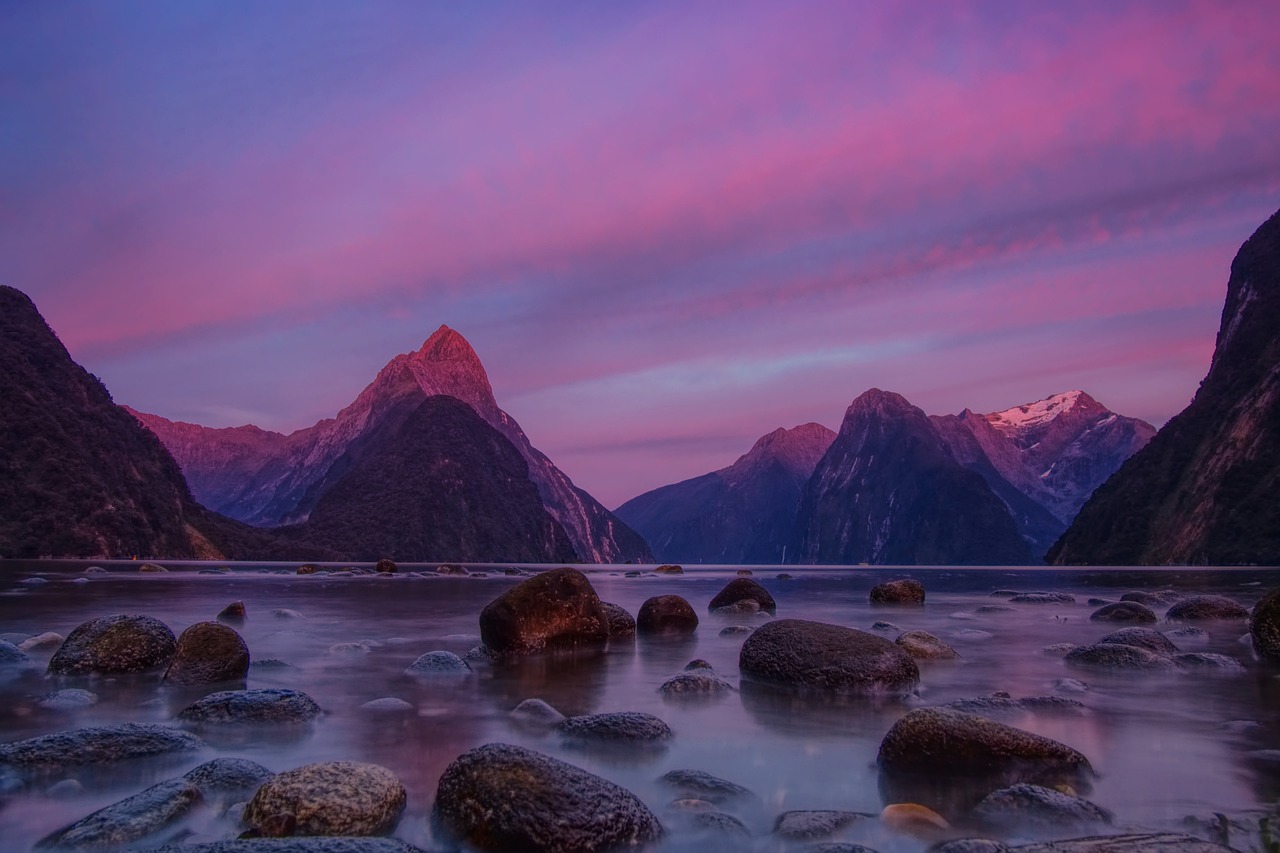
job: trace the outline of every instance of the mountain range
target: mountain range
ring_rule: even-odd
[[[829,563],[1020,564],[1038,561],[1063,531],[1089,494],[1156,433],[1150,424],[1112,412],[1082,391],[1071,391],[997,413],[927,416],[899,395],[872,388],[848,408],[839,435],[816,424],[770,433],[730,467],[645,493],[618,507],[617,514],[647,538],[659,559],[672,561],[774,563],[784,561]]]

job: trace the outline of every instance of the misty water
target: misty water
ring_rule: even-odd
[[[177,633],[240,599],[249,613],[240,630],[255,660],[279,659],[289,667],[251,666],[247,686],[304,689],[326,712],[304,729],[264,727],[200,733],[210,745],[203,753],[69,771],[11,793],[0,807],[0,847],[26,851],[41,837],[105,805],[218,756],[251,758],[278,772],[315,761],[347,759],[377,763],[395,771],[408,790],[408,807],[394,835],[430,850],[445,846],[431,833],[430,812],[438,779],[451,760],[471,747],[494,741],[521,744],[587,769],[637,793],[671,830],[658,849],[803,849],[768,835],[778,813],[798,809],[835,809],[878,813],[886,804],[875,762],[879,741],[895,720],[911,708],[1006,691],[1015,698],[1057,695],[1081,701],[1085,714],[1024,714],[1004,721],[1066,743],[1087,755],[1098,774],[1088,798],[1114,813],[1116,827],[1203,832],[1186,818],[1239,817],[1275,801],[1280,776],[1267,751],[1280,745],[1280,671],[1255,661],[1241,621],[1203,624],[1205,638],[1176,640],[1184,651],[1220,652],[1244,663],[1244,674],[1080,672],[1041,651],[1052,643],[1089,643],[1120,626],[1089,622],[1090,596],[1114,600],[1131,588],[1226,594],[1249,606],[1280,581],[1280,572],[1264,570],[1072,571],[753,567],[754,575],[776,598],[778,618],[804,618],[869,630],[878,619],[936,634],[961,652],[960,662],[922,662],[919,694],[904,701],[825,702],[741,684],[737,662],[743,636],[719,633],[729,624],[762,624],[765,616],[712,617],[705,605],[737,568],[687,568],[685,575],[628,577],[616,566],[585,568],[599,595],[635,613],[650,596],[673,593],[686,597],[701,616],[696,638],[687,642],[635,640],[594,659],[532,659],[509,665],[478,664],[470,677],[424,681],[403,673],[424,652],[441,649],[464,655],[480,642],[477,616],[485,604],[521,579],[490,571],[486,577],[409,576],[435,567],[401,565],[398,577],[294,575],[291,567],[236,565],[228,575],[197,574],[198,566],[171,564],[168,575],[138,574],[135,564],[105,564],[110,571],[76,584],[86,564],[38,563],[0,565],[0,633],[68,633],[85,620],[122,612],[159,617]],[[25,666],[0,670],[0,740],[7,741],[88,725],[122,722],[171,723],[179,710],[202,693],[161,687],[157,679],[51,679],[44,674],[47,652]],[[565,714],[639,710],[660,716],[675,732],[665,751],[640,755],[582,752],[551,734],[522,729],[507,716],[521,699],[543,698]],[[750,842],[685,831],[667,806],[676,796],[655,780],[677,767],[702,770],[748,787],[759,799],[730,811],[758,836]],[[721,699],[692,704],[666,701],[657,688],[693,658],[704,658],[739,690]],[[868,819],[836,835],[888,853],[923,851],[930,843]],[[871,607],[866,596],[875,582],[898,577],[917,577],[929,591],[924,608]],[[201,810],[162,837],[198,841],[233,838],[241,829],[218,813]],[[1011,610],[978,613],[979,607],[1005,603],[996,589],[1065,591],[1077,596],[1076,605],[1010,604]],[[66,686],[86,687],[100,695],[96,706],[56,713],[36,706],[38,697]],[[372,713],[361,705],[384,696],[402,698],[417,708],[409,714]],[[84,790],[56,797],[47,789],[62,778],[77,778]],[[1088,684],[1084,692],[1062,685],[1064,677]],[[298,611],[294,619],[273,615],[279,609]],[[48,583],[23,583],[38,572]]]

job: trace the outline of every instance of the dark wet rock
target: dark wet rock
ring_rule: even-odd
[[[749,626],[734,625],[725,627],[719,632],[719,636],[727,636],[744,635],[752,633],[755,629]]]
[[[774,834],[790,839],[809,840],[829,837],[842,829],[859,820],[874,818],[873,815],[847,811],[831,810],[794,810],[782,813],[776,819],[772,830]]]
[[[314,763],[277,774],[258,788],[244,813],[244,821],[263,835],[262,827],[267,820],[281,814],[293,816],[295,823],[293,834],[300,836],[361,836],[386,834],[395,827],[406,804],[406,791],[394,773],[378,765],[346,761]]]
[[[636,619],[624,608],[615,604],[601,601],[601,605],[607,618],[610,640],[626,640],[635,636],[636,630]]]
[[[95,764],[199,749],[206,746],[201,739],[180,729],[162,725],[129,723],[124,724],[84,728],[49,734],[0,745],[0,766],[7,765],[19,768],[50,769]]]
[[[664,698],[681,699],[708,698],[728,695],[733,692],[733,687],[729,682],[709,670],[708,671],[683,672],[666,680],[658,689]]]
[[[1064,657],[1064,662],[1070,666],[1122,670],[1171,670],[1177,667],[1167,655],[1150,651],[1144,648],[1116,643],[1099,643],[1075,648]]]
[[[395,561],[388,558],[382,558],[376,562],[374,569],[376,573],[385,574],[394,574],[398,572],[398,567]]]
[[[441,564],[435,570],[436,575],[455,576],[466,576],[470,574],[468,570],[462,566],[454,564]]]
[[[18,644],[19,651],[30,653],[43,653],[56,651],[64,641],[63,636],[55,632],[44,632],[29,638]]]
[[[930,776],[993,775],[1008,779],[1012,783],[1045,779],[1086,779],[1093,774],[1091,765],[1083,754],[1059,742],[970,713],[935,708],[913,710],[898,720],[883,738],[878,753],[878,764],[886,774],[926,774]]]
[[[901,647],[910,655],[917,660],[949,660],[961,658],[959,653],[951,646],[928,632],[916,630],[903,633],[895,640],[895,644]]]
[[[1103,644],[1118,644],[1138,647],[1165,656],[1171,656],[1179,652],[1178,647],[1166,636],[1155,629],[1139,627],[1130,627],[1111,632],[1096,642]]]
[[[310,721],[320,714],[320,708],[311,697],[300,691],[288,689],[254,689],[250,690],[222,691],[204,697],[186,708],[178,714],[178,719],[186,722],[204,724],[276,723],[298,723]]]
[[[1058,643],[1042,648],[1041,653],[1050,657],[1062,658],[1077,648],[1080,648],[1076,644],[1068,643]]]
[[[1016,608],[1006,605],[983,605],[976,608],[976,612],[980,614],[989,614],[1009,612],[1015,612]]]
[[[36,704],[40,707],[48,710],[61,711],[69,711],[83,709],[96,704],[99,700],[97,694],[83,689],[69,688],[52,692],[40,698]]]
[[[483,644],[495,655],[521,655],[560,649],[602,649],[607,645],[609,634],[608,618],[595,591],[583,573],[570,567],[542,573],[522,582],[508,590],[484,608],[480,615],[480,629]]]
[[[924,605],[925,600],[925,590],[921,582],[911,579],[899,579],[878,584],[872,588],[869,594],[869,602],[874,605],[884,604]]]
[[[957,839],[941,843],[929,848],[928,853],[1005,853],[1011,849],[997,840],[981,838],[968,838],[966,839]]]
[[[509,713],[511,717],[516,723],[536,728],[556,728],[566,720],[565,716],[544,700],[534,698],[524,700]]]
[[[897,645],[881,637],[854,629],[806,620],[784,619],[762,626],[747,638],[740,651],[739,666],[744,676],[773,684],[828,693],[902,691],[912,689],[919,682],[919,669],[913,658]]]
[[[698,616],[688,601],[678,595],[668,594],[647,599],[641,606],[636,618],[637,633],[642,636],[687,636],[694,634],[698,625]]]
[[[145,672],[165,667],[176,651],[176,640],[171,630],[160,620],[144,615],[122,615],[97,618],[85,623],[73,630],[49,662],[48,673],[56,675],[114,675]]]
[[[735,574],[741,577],[750,577],[754,575],[753,571],[749,569],[742,568],[737,570]]]
[[[1087,713],[1086,707],[1077,700],[1054,696],[1033,696],[1017,700],[1023,708],[1034,713],[1046,715],[1080,716]]]
[[[580,742],[614,744],[640,744],[665,742],[671,738],[672,732],[669,726],[657,716],[640,712],[611,712],[569,717],[558,726],[558,730],[569,740]]]
[[[200,789],[192,783],[179,779],[159,783],[141,792],[97,811],[49,835],[37,842],[37,848],[68,849],[84,849],[122,846],[155,833],[182,817],[203,798]]]
[[[1137,624],[1144,623],[1155,623],[1158,619],[1154,612],[1140,603],[1129,601],[1123,601],[1103,606],[1089,615],[1092,621],[1124,622]]]
[[[441,650],[426,652],[405,669],[405,673],[414,676],[422,677],[467,675],[471,673],[472,669],[469,664],[455,653]]]
[[[718,607],[709,610],[713,614],[723,616],[748,615],[762,612],[760,606],[756,601],[748,599],[743,599],[731,604]]]
[[[1251,616],[1247,607],[1233,600],[1222,596],[1206,595],[1183,598],[1170,607],[1166,615],[1166,620],[1173,621],[1223,620],[1247,619]]]
[[[292,665],[282,660],[275,658],[265,658],[263,659],[251,660],[250,665],[251,669],[266,670],[293,669]]]
[[[661,565],[655,568],[654,573],[662,575],[679,575],[685,573],[682,567],[678,565],[669,565]]]
[[[100,566],[90,566],[84,570],[83,574],[103,574],[108,573],[106,569]]]
[[[1018,853],[1238,853],[1233,848],[1191,836],[1173,833],[1142,833],[1121,835],[1097,836],[1024,845],[1009,849]]]
[[[751,832],[742,821],[732,815],[713,809],[708,810],[689,810],[684,813],[682,822],[694,831],[709,831],[717,834],[745,839],[751,837]]]
[[[708,611],[713,611],[719,608],[735,604],[740,601],[747,600],[755,602],[760,609],[776,615],[776,602],[770,593],[759,583],[748,578],[739,577],[732,580],[713,597],[708,605]]]
[[[153,853],[425,853],[420,849],[393,838],[351,837],[300,837],[296,838],[255,838],[197,844],[183,844],[157,848]]]
[[[416,710],[415,706],[411,703],[402,699],[394,697],[383,697],[378,699],[371,700],[360,705],[360,709],[368,712],[388,714],[411,713]]]
[[[243,601],[234,601],[225,606],[215,617],[217,621],[229,624],[238,625],[243,624],[247,616],[247,612]]]
[[[631,578],[641,577],[643,573],[637,570],[631,570],[624,573],[624,577]]]
[[[1085,712],[1085,707],[1078,701],[1061,697],[1045,696],[1014,699],[1006,695],[997,694],[992,696],[968,698],[952,701],[937,707],[944,709],[982,715],[989,718],[1000,717],[1016,717],[1028,713],[1035,713],[1079,716]]]
[[[0,640],[0,664],[21,664],[28,663],[30,659],[29,655],[11,642]]]
[[[239,758],[218,758],[197,766],[183,776],[182,780],[198,788],[205,802],[226,804],[247,798],[262,784],[275,775],[269,769],[251,760]]]
[[[658,779],[659,783],[671,788],[683,797],[700,799],[719,805],[755,797],[750,790],[742,786],[699,770],[677,769],[668,772]]]
[[[987,827],[1014,834],[1025,834],[1027,830],[1085,830],[1112,823],[1112,815],[1106,810],[1086,799],[1036,785],[1019,784],[990,793],[974,809],[973,816]]]
[[[494,743],[475,748],[458,757],[443,773],[437,790],[433,818],[443,832],[479,850],[554,853],[601,853],[615,848],[640,846],[661,837],[662,825],[638,797],[617,785],[574,766],[522,747]]]
[[[1194,626],[1184,626],[1163,633],[1172,640],[1184,642],[1195,641],[1206,641],[1210,638],[1208,632],[1201,628]]]
[[[1174,662],[1181,668],[1191,670],[1205,670],[1214,671],[1224,674],[1240,674],[1246,671],[1245,666],[1237,660],[1228,656],[1219,654],[1194,652],[1174,655]]]
[[[1070,594],[1058,592],[1032,592],[1016,594],[1009,599],[1012,603],[1035,604],[1076,604],[1076,598]]]
[[[1280,589],[1270,593],[1257,603],[1253,609],[1250,622],[1250,632],[1255,652],[1262,658],[1273,661],[1280,661]]]
[[[207,621],[190,626],[178,638],[176,651],[163,678],[166,682],[182,685],[200,685],[245,680],[250,662],[248,646],[234,629],[215,621]]]
[[[320,571],[320,567],[314,564],[303,564],[297,568],[295,573],[299,575],[307,575],[314,574]]]
[[[779,580],[789,580],[793,579],[793,575],[783,572],[785,573],[778,573],[775,577]]]
[[[150,563],[145,563],[139,567],[138,571],[144,573],[167,573],[168,569],[158,564]]]
[[[689,672],[701,670],[713,671],[714,667],[706,660],[701,658],[697,658],[689,661],[683,668],[683,671]]]
[[[894,623],[882,620],[877,620],[871,626],[872,630],[886,632],[901,633],[901,629]]]
[[[1124,593],[1120,597],[1121,601],[1135,602],[1151,608],[1164,607],[1173,604],[1183,596],[1179,593],[1168,591],[1137,590]]]
[[[272,610],[272,615],[278,619],[292,620],[305,618],[302,613],[296,610],[287,608],[277,608]]]

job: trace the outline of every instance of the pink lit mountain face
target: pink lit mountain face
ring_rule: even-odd
[[[529,474],[549,514],[563,526],[579,558],[589,562],[643,561],[652,559],[644,540],[574,483],[531,443],[515,420],[499,408],[483,366],[468,341],[455,331],[443,325],[415,352],[395,356],[350,405],[331,418],[285,436],[250,426],[222,430],[174,422],[153,415],[133,413],[156,433],[181,466],[198,501],[227,515],[264,527],[303,522],[341,475],[334,465],[354,442],[374,430],[382,420],[405,404],[442,394],[462,401],[513,444],[529,466]]]

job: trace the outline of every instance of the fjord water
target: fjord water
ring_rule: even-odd
[[[706,604],[735,573],[735,567],[686,567],[686,574],[625,577],[626,566],[585,567],[600,597],[636,613],[645,598],[673,592],[691,601],[702,622],[689,642],[636,641],[589,659],[532,659],[510,667],[478,664],[473,675],[425,681],[403,674],[419,654],[443,648],[464,655],[480,642],[477,617],[483,606],[520,579],[491,569],[483,577],[436,576],[432,566],[402,566],[399,577],[294,575],[291,566],[233,565],[229,574],[197,574],[198,564],[169,564],[168,574],[138,574],[135,564],[107,564],[109,571],[76,583],[86,565],[49,562],[0,564],[0,632],[66,634],[85,620],[121,612],[159,617],[177,633],[241,599],[249,615],[240,630],[255,661],[278,659],[289,667],[252,665],[247,686],[300,688],[315,698],[326,713],[306,729],[254,728],[202,733],[210,748],[201,754],[125,762],[97,771],[72,770],[11,794],[0,808],[0,836],[5,850],[22,850],[71,821],[216,756],[249,757],[277,771],[321,760],[360,760],[384,765],[401,777],[410,799],[396,835],[425,848],[439,848],[428,821],[437,780],[450,761],[469,748],[494,740],[525,745],[595,772],[635,792],[672,828],[659,849],[800,849],[804,844],[766,837],[776,816],[785,810],[825,808],[877,813],[884,805],[875,760],[879,742],[892,723],[908,709],[1006,691],[1014,697],[1057,695],[1083,702],[1084,715],[1024,714],[1007,722],[1064,742],[1086,754],[1099,774],[1088,797],[1114,813],[1117,827],[1187,831],[1186,818],[1240,815],[1274,801],[1280,778],[1264,751],[1280,746],[1279,671],[1255,661],[1241,621],[1203,624],[1207,637],[1176,640],[1183,650],[1221,653],[1243,662],[1246,672],[1117,673],[1073,670],[1041,649],[1054,643],[1090,643],[1118,626],[1089,621],[1091,596],[1114,600],[1131,588],[1224,594],[1249,605],[1280,583],[1276,570],[1144,570],[752,568],[778,602],[778,618],[803,618],[870,630],[876,620],[936,634],[961,652],[960,662],[921,662],[921,684],[914,698],[833,703],[783,694],[739,682],[737,660],[743,636],[719,634],[729,624],[762,624],[765,616],[710,616]],[[170,722],[194,696],[147,679],[52,679],[44,676],[45,653],[26,667],[0,671],[0,742],[104,722]],[[568,714],[643,710],[665,719],[675,734],[666,751],[642,755],[578,751],[552,735],[515,726],[507,714],[520,700],[537,697]],[[733,811],[758,837],[754,841],[693,835],[666,808],[675,795],[655,780],[677,767],[702,770],[751,788],[760,800]],[[725,698],[693,704],[665,701],[657,688],[693,658],[703,658],[740,689]],[[913,576],[929,590],[924,608],[871,607],[866,595],[875,582]],[[839,836],[888,853],[922,851],[928,843],[865,820]],[[101,696],[97,705],[73,712],[41,710],[37,698],[65,686],[86,687]],[[222,816],[199,812],[175,833],[189,842],[230,838],[238,831]],[[1010,610],[977,612],[982,606],[1005,603],[996,589],[1069,591],[1077,604],[1010,604]],[[377,713],[360,706],[381,697],[400,697],[416,706],[412,714]],[[61,778],[77,778],[84,790],[58,797],[46,789]],[[1085,681],[1089,690],[1075,693],[1059,679]],[[39,573],[48,583],[22,583]]]

